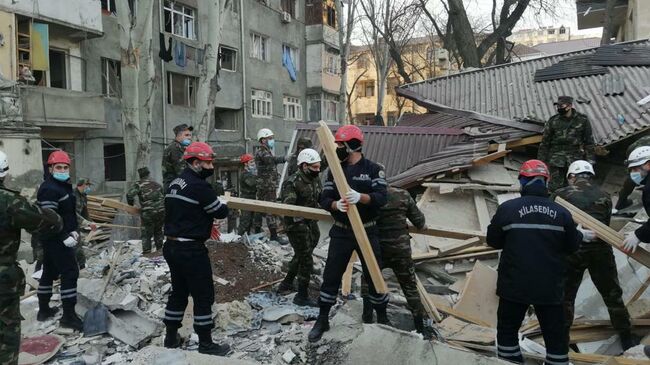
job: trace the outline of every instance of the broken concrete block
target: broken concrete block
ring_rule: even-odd
[[[139,348],[143,342],[157,334],[161,328],[161,324],[148,319],[144,314],[134,311],[117,311],[109,313],[109,326],[108,331],[110,335],[122,342],[135,348]]]
[[[216,310],[215,327],[227,331],[238,331],[250,328],[253,316],[252,310],[249,304],[242,301],[234,301],[226,303],[220,303],[216,305]]]
[[[283,361],[284,361],[288,364],[289,364],[293,361],[296,356],[296,354],[290,349],[286,351],[282,356]]]
[[[193,351],[186,351],[175,349],[170,349],[154,346],[149,346],[140,350],[135,356],[131,364],[136,365],[210,365],[214,364],[227,365],[252,365],[256,364],[253,362],[227,357],[223,357],[210,355],[206,355]]]

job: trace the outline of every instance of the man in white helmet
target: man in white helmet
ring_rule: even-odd
[[[289,268],[286,276],[279,288],[279,293],[290,292],[293,288],[293,281],[297,276],[298,292],[294,298],[293,303],[302,306],[311,306],[316,307],[317,303],[309,298],[308,291],[311,274],[313,270],[313,251],[317,244],[320,237],[317,221],[296,217],[285,217],[284,222],[289,241],[294,251],[294,255],[289,264]],[[322,188],[319,178],[321,159],[317,151],[306,147],[297,155],[297,166],[298,170],[283,183],[281,197],[282,203],[314,208],[318,207],[318,201]]]
[[[612,248],[609,244],[597,238],[594,232],[578,226],[578,230],[582,233],[583,238],[579,250],[567,257],[567,272],[564,289],[564,304],[566,333],[568,337],[574,318],[574,302],[585,271],[588,270],[593,282],[601,295],[607,307],[612,325],[619,334],[624,351],[638,344],[637,339],[632,335],[630,316],[621,297],[623,293],[618,279],[616,265]],[[603,191],[593,181],[595,174],[593,167],[587,160],[577,160],[570,165],[566,177],[569,185],[555,191],[555,195],[564,199],[609,227],[611,217],[612,201],[609,195]]]
[[[257,168],[257,200],[272,201],[277,201],[276,191],[278,186],[279,176],[276,165],[281,164],[287,161],[286,156],[275,156],[273,151],[275,144],[273,132],[267,128],[263,128],[258,131],[257,136],[260,146],[255,155],[255,161]],[[278,238],[277,229],[277,217],[270,215],[265,215],[270,235],[270,239],[281,244],[287,244],[286,240]]]
[[[642,202],[647,213],[650,213],[650,184],[647,184],[648,173],[650,170],[650,146],[640,146],[633,150],[630,154],[627,161],[630,179],[637,185],[644,185],[642,193]],[[624,241],[624,249],[629,252],[635,252],[640,242],[646,243],[650,242],[650,220],[633,232],[628,233]]]

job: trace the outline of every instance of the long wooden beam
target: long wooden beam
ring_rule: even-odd
[[[130,214],[135,215],[139,215],[141,210],[137,207],[126,204],[117,200],[95,196],[90,196],[89,194],[88,199],[90,201],[95,202],[103,206],[125,211]]]

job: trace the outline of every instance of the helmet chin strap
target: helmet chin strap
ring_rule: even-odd
[[[355,152],[359,151],[362,147],[362,146],[357,147],[359,148],[353,149],[349,146],[348,142],[343,142],[343,143],[346,148],[348,152],[348,153]]]

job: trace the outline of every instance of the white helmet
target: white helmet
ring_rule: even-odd
[[[7,156],[3,151],[0,151],[0,178],[4,178],[7,174],[8,169],[9,171],[9,166]]]
[[[297,165],[299,166],[303,163],[311,164],[319,162],[321,162],[321,158],[318,152],[313,149],[307,148],[305,149],[304,149],[298,154],[297,159]]]
[[[583,173],[589,173],[595,176],[595,173],[592,164],[587,161],[583,160],[576,160],[569,166],[566,177],[568,177],[571,175],[577,175]]]
[[[630,154],[627,161],[628,167],[629,168],[637,167],[642,165],[649,161],[650,161],[650,146],[641,146],[633,150]]]
[[[271,137],[274,135],[272,131],[269,129],[267,128],[263,128],[259,130],[257,134],[257,139],[258,141],[263,138],[266,138]]]

